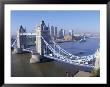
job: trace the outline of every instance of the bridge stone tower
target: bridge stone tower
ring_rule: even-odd
[[[15,50],[16,53],[22,53],[22,49],[25,48],[26,48],[27,45],[26,40],[26,35],[21,35],[26,32],[26,29],[23,28],[21,24],[20,29],[17,30],[17,48]]]
[[[34,63],[42,61],[39,59],[44,58],[44,51],[48,51],[45,53],[49,53],[50,52],[49,49],[46,48],[46,45],[45,45],[43,40],[42,37],[49,43],[50,42],[49,39],[50,41],[49,27],[46,26],[43,20],[42,21],[40,25],[36,27],[36,49],[37,53],[32,53],[31,60],[30,58],[30,63]]]
[[[42,57],[44,55],[44,51],[46,48],[46,46],[43,41],[41,37],[42,37],[49,43],[50,42],[50,38],[49,29],[45,24],[46,23],[42,20],[41,24],[39,25],[41,26],[37,26],[36,33],[36,50]],[[48,52],[49,54],[49,51]]]
[[[96,69],[100,68],[100,53],[99,49],[97,49],[96,54],[94,55],[96,55],[95,68]]]

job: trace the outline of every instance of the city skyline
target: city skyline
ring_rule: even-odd
[[[67,31],[72,30],[74,30],[74,32],[94,32],[99,33],[100,29],[100,11],[96,10],[98,11],[12,11],[11,14],[11,30],[12,28],[11,32],[13,36],[14,35],[16,34],[17,27],[18,29],[21,24],[24,28],[25,26],[27,30],[27,32],[35,32],[35,27],[40,24],[40,23],[42,19],[44,20],[47,26],[48,26],[48,23],[50,27],[53,26],[58,28],[58,30],[63,29]]]

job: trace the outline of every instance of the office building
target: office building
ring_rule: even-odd
[[[51,34],[50,34],[53,38],[54,36],[54,26],[51,26]]]

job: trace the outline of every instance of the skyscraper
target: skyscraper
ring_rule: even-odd
[[[70,36],[74,36],[74,34],[73,30],[69,30],[69,34]]]
[[[65,30],[63,28],[63,36],[65,36]]]
[[[48,27],[49,35],[51,35],[51,29],[49,25],[49,24],[48,22]]]
[[[62,28],[59,32],[59,37],[61,40],[64,36],[63,35],[63,30]]]
[[[55,31],[54,36],[57,36],[57,27],[55,27]]]
[[[54,37],[54,26],[51,26],[51,36]]]
[[[55,27],[54,32],[54,39],[56,40],[58,36],[57,31],[57,27]]]

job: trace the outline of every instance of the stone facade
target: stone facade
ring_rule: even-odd
[[[43,39],[42,41],[41,35],[49,44],[50,37],[49,30],[47,26],[45,24],[43,20],[40,26],[37,26],[36,33],[36,49],[39,54],[43,56],[44,55],[44,51],[46,48],[46,44],[45,46]]]
[[[101,68],[100,67],[100,54],[99,50],[97,50],[95,56],[96,56],[95,65],[95,69]]]
[[[17,34],[17,48],[26,48],[27,44],[27,42],[26,39],[27,41],[26,35],[21,36],[20,34],[27,32],[25,31],[27,30],[23,28],[21,24],[20,29],[18,29]]]
[[[41,27],[39,25],[36,30],[36,48],[37,52],[41,55],[42,52],[41,47],[41,43],[42,45],[41,40]]]

